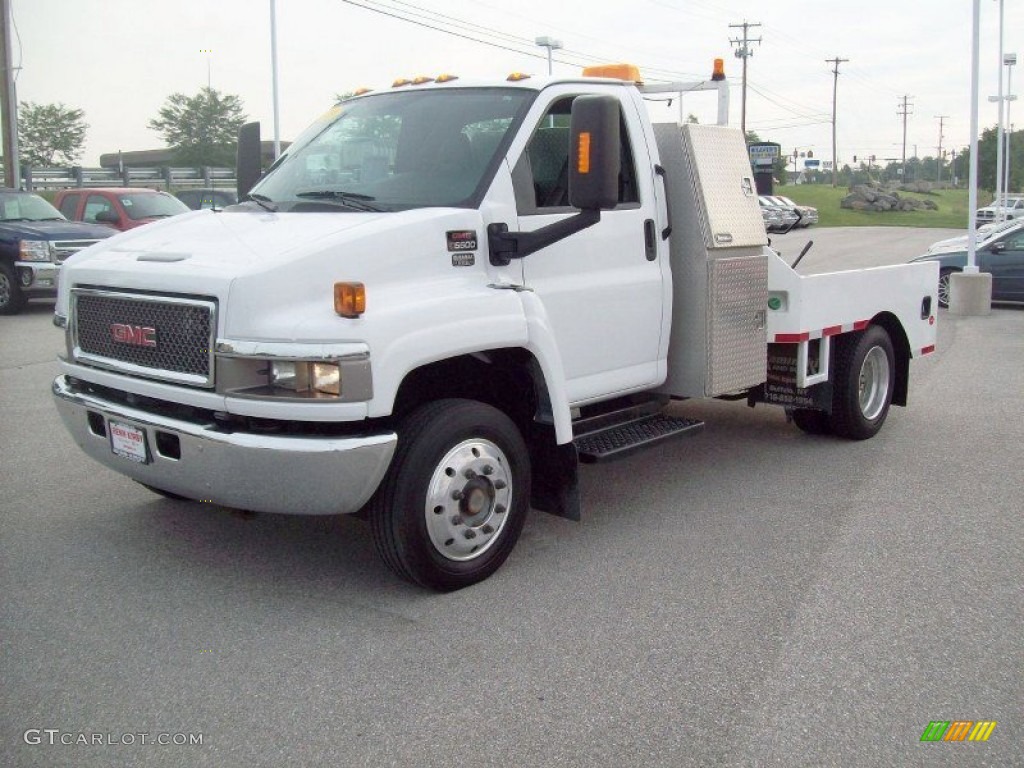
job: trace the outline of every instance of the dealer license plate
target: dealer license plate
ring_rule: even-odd
[[[113,453],[117,455],[138,463],[148,463],[149,460],[144,430],[132,426],[109,421],[108,428]]]

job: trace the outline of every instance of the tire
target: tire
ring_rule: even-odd
[[[814,409],[796,409],[792,411],[792,418],[795,425],[804,432],[811,435],[831,435],[833,432],[830,416],[823,411]]]
[[[895,382],[895,357],[891,340],[887,332],[879,326],[871,325],[861,334],[847,334],[837,339],[835,361],[835,376],[833,390],[833,407],[830,421],[834,432],[838,436],[855,440],[869,439],[877,433],[886,419],[891,403]]]
[[[400,577],[438,591],[457,590],[486,579],[498,569],[512,551],[522,529],[529,507],[531,475],[528,451],[518,429],[509,417],[491,406],[471,400],[447,399],[423,405],[406,417],[398,428],[398,445],[389,473],[370,504],[369,515],[375,545],[384,562]]]
[[[16,315],[22,310],[24,303],[24,298],[13,266],[5,262],[0,262],[0,315]]]
[[[940,271],[938,289],[938,302],[940,307],[944,308],[948,308],[949,304],[950,288],[950,276],[954,273],[960,272],[960,270],[949,268],[945,268]]]

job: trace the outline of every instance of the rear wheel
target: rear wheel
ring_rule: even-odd
[[[512,551],[524,524],[530,496],[530,468],[528,452],[517,427],[504,413],[486,404],[470,400],[446,399],[422,406],[407,417],[398,430],[399,440],[392,467],[370,506],[369,515],[376,547],[387,565],[401,577],[438,591],[451,591],[479,582],[495,572]]]
[[[945,268],[940,271],[938,289],[938,297],[939,307],[948,308],[949,304],[951,275],[960,271],[955,269]]]
[[[833,407],[830,421],[835,434],[841,437],[858,440],[870,438],[878,432],[887,417],[895,384],[895,356],[890,338],[883,328],[873,325],[860,334],[848,334],[838,338],[836,344]]]
[[[14,315],[20,312],[25,302],[13,266],[5,262],[0,262],[0,315]]]

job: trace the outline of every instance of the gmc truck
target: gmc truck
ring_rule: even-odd
[[[62,280],[56,318],[68,340],[53,391],[62,420],[80,447],[94,459],[161,494],[253,511],[315,515],[350,513],[367,518],[382,560],[401,577],[440,591],[463,588],[494,574],[513,549],[530,507],[580,520],[579,462],[602,462],[700,431],[702,424],[666,407],[675,399],[719,397],[783,406],[802,430],[858,440],[876,435],[893,404],[906,405],[910,360],[935,350],[937,269],[930,263],[801,276],[768,246],[743,136],[727,126],[728,89],[720,74],[706,82],[643,86],[635,66],[587,69],[581,77],[471,81],[448,76],[396,82],[389,90],[356,94],[325,114],[288,149],[236,207],[192,212],[123,234],[70,260]],[[654,125],[647,114],[645,92],[717,89],[720,125]],[[251,176],[258,141],[240,141],[239,178]]]

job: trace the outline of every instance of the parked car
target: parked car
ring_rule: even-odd
[[[797,211],[801,217],[798,227],[807,227],[818,223],[819,217],[817,207],[801,205],[784,196],[770,196],[771,200],[776,201],[780,204]]]
[[[59,191],[55,198],[55,204],[62,214],[70,220],[107,225],[122,232],[164,218],[183,213],[189,210],[180,200],[165,192],[142,188],[85,188]]]
[[[761,194],[758,198],[763,211],[766,208],[770,209],[775,211],[780,223],[774,225],[768,228],[768,232],[785,232],[792,228],[799,219],[795,211],[783,205],[773,202],[770,197]]]
[[[979,271],[992,274],[992,300],[1002,302],[1024,303],[1024,225],[996,235],[976,250],[976,261]],[[940,271],[938,297],[940,306],[948,307],[949,297],[950,275],[963,270],[967,262],[967,249],[922,255],[912,261],[934,261],[939,263]]]
[[[1003,196],[1001,205],[998,200],[994,200],[988,206],[978,209],[976,213],[976,224],[979,225],[994,221],[1000,218],[1013,220],[1024,217],[1024,197],[1018,196]]]
[[[197,209],[220,208],[237,203],[237,196],[234,191],[225,189],[191,189],[177,192],[176,197],[191,209]]]
[[[0,315],[11,315],[19,313],[27,298],[56,296],[58,276],[62,262],[72,254],[115,233],[108,227],[69,222],[47,201],[35,194],[7,188],[0,188]]]
[[[1024,220],[1008,220],[1003,222],[994,222],[982,225],[977,228],[977,242],[979,246],[1002,233],[1024,226]],[[925,255],[963,250],[967,248],[968,234],[939,241],[930,245]]]

